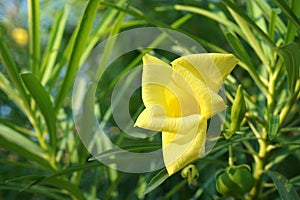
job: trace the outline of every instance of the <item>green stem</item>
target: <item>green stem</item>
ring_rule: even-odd
[[[280,125],[282,125],[291,109],[298,97],[297,97],[300,92],[300,79],[299,79],[296,84],[296,88],[295,91],[291,97],[289,98],[288,102],[282,110],[282,112],[280,114]]]
[[[265,129],[263,129],[262,138],[258,138],[259,147],[259,151],[257,155],[256,153],[254,156],[255,165],[253,171],[253,176],[255,180],[255,185],[251,191],[249,196],[248,199],[259,199],[259,198],[261,194],[262,179],[264,171],[265,165],[265,159],[267,155],[267,130]]]
[[[229,156],[228,160],[229,166],[234,166],[233,151],[233,147],[231,143],[228,147],[228,152]]]

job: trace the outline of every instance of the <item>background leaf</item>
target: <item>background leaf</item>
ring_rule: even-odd
[[[299,77],[300,59],[300,49],[298,44],[296,43],[291,43],[280,47],[279,49],[279,53],[283,58],[285,62],[285,66],[287,74],[288,83],[290,92],[293,93],[294,93],[295,86],[296,82]]]
[[[162,169],[164,170],[161,170],[158,174],[153,177],[147,185],[145,190],[142,195],[143,196],[149,193],[161,185],[169,176],[166,169]]]
[[[279,193],[280,197],[284,200],[298,200],[300,199],[295,189],[291,183],[281,174],[277,172],[269,171],[266,173],[270,176],[274,183]]]

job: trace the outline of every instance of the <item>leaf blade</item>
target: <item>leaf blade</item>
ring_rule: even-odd
[[[55,111],[57,112],[60,108],[63,103],[64,100],[70,89],[74,79],[77,71],[79,67],[81,57],[85,48],[88,36],[92,28],[93,23],[98,9],[99,1],[101,0],[90,0],[87,4],[83,14],[80,22],[78,31],[75,40],[69,63],[67,67],[67,72],[59,91],[55,104]]]
[[[161,185],[169,176],[166,169],[165,168],[159,172],[158,173],[158,174],[153,177],[147,185],[145,190],[141,196],[143,196],[149,193]]]
[[[289,181],[281,174],[277,172],[272,171],[268,171],[267,174],[270,176],[274,183],[279,193],[280,197],[284,200],[288,200],[292,199],[294,200],[298,200],[300,199],[295,189]]]
[[[30,93],[40,109],[45,121],[48,128],[50,139],[50,143],[53,151],[56,147],[56,141],[57,143],[56,133],[56,115],[48,93],[38,80],[33,74],[28,72],[29,73],[23,73],[22,72],[21,77],[26,87]]]

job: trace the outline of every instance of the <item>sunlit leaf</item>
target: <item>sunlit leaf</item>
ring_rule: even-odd
[[[41,65],[40,71],[43,75],[42,79],[42,83],[46,83],[50,77],[53,72],[53,68],[58,54],[60,45],[61,45],[62,39],[64,32],[65,26],[67,19],[69,9],[67,4],[64,8],[57,13],[57,17],[52,28],[49,38],[49,41],[47,45],[46,50],[43,56],[43,61]]]
[[[87,4],[81,19],[81,21],[78,27],[79,27],[78,31],[76,35],[75,42],[72,51],[69,63],[68,63],[66,76],[64,78],[63,83],[60,88],[55,104],[55,111],[57,112],[63,104],[64,100],[66,96],[69,92],[69,90],[72,85],[75,78],[76,73],[79,67],[81,57],[83,52],[84,52],[85,46],[95,18],[100,0],[90,0]]]
[[[16,152],[21,155],[30,160],[36,161],[38,163],[46,169],[51,171],[51,168],[48,162],[45,157],[43,150],[35,143],[21,134],[5,126],[1,125],[0,126],[0,146],[13,152]]]
[[[40,13],[39,0],[29,0],[27,1],[28,9],[28,19],[30,43],[29,42],[30,60],[30,66],[33,73],[36,74],[38,70],[40,63],[41,50],[40,49]]]

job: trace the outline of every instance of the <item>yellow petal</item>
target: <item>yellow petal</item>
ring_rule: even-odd
[[[207,123],[205,119],[199,115],[194,115],[187,117],[189,119],[183,119],[185,125],[176,132],[178,133],[166,132],[162,132],[163,148],[163,156],[167,171],[170,176],[178,171],[197,158],[204,153],[204,147],[206,135],[206,131]]]
[[[173,174],[182,168],[189,163],[196,159],[202,154],[204,153],[204,146],[206,135],[206,131],[207,123],[204,117],[196,114],[180,118],[172,118],[151,116],[155,113],[157,108],[153,108],[152,110],[146,109],[141,113],[137,120],[135,125],[146,129],[158,131],[162,131],[163,154],[164,162],[166,166],[169,176]]]
[[[208,53],[203,53],[201,54],[193,54],[181,57],[175,60],[171,63],[174,69],[178,71],[185,69],[189,71],[194,74],[197,78],[201,80],[210,88],[216,92],[220,89],[222,82],[232,70],[238,62],[238,59],[232,54]]]
[[[172,69],[170,66],[159,59],[152,56],[148,54],[146,54],[143,58],[143,62],[142,85],[142,97],[144,104],[146,107],[156,105],[160,105],[164,107],[166,107],[165,91],[165,87],[163,86],[167,85],[172,74]]]
[[[161,113],[161,108],[158,106],[154,106],[149,109],[147,108],[141,113],[136,121],[135,126],[137,126],[146,129],[157,131],[167,132],[171,132],[175,134],[181,130],[189,129],[193,126],[197,126],[197,120],[194,120],[200,118],[204,118],[203,117],[197,114],[191,115],[184,117],[170,117],[165,115],[161,115],[157,116],[157,113]]]
[[[207,119],[211,118],[216,113],[220,112],[226,108],[226,106],[223,100],[220,95],[219,95],[214,91],[207,86],[202,80],[197,77],[191,72],[187,70],[184,68],[174,68],[174,70],[181,74],[182,77],[187,81],[189,85],[192,89],[195,97],[200,106],[200,115],[205,117]]]
[[[163,114],[170,117],[178,117],[190,115],[190,114],[199,113],[199,106],[195,98],[194,93],[192,89],[184,78],[170,67],[169,65],[158,59],[147,54],[143,58],[143,64],[142,87],[142,98],[146,108],[151,108],[156,106],[160,106],[163,112],[155,113],[156,117]]]

